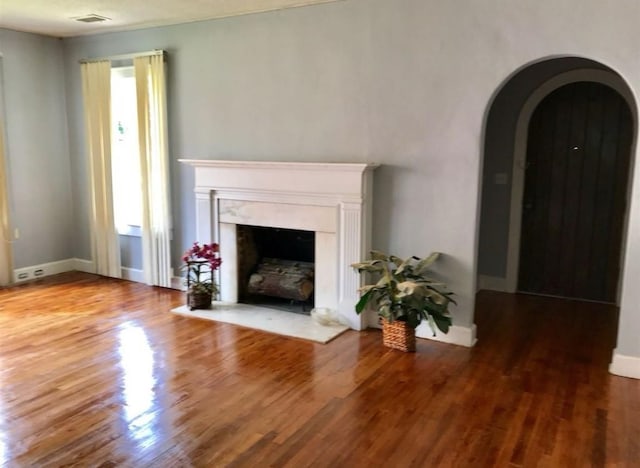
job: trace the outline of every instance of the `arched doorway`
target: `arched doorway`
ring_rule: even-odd
[[[529,121],[522,207],[520,254],[517,290],[521,292],[615,303],[618,296],[622,243],[632,142],[632,114],[624,98],[612,88],[594,81],[580,81],[564,85],[551,92],[538,104]]]
[[[634,328],[637,323],[636,307],[638,267],[631,259],[638,258],[638,244],[633,242],[637,232],[634,221],[637,216],[637,207],[623,201],[638,191],[638,181],[631,178],[636,169],[638,110],[633,91],[621,76],[603,64],[574,56],[545,60],[525,66],[506,79],[497,90],[487,108],[484,131],[482,187],[477,266],[478,290],[482,289],[512,293],[517,291],[519,279],[523,207],[529,131],[530,122],[538,106],[545,98],[566,85],[579,82],[599,84],[613,90],[620,96],[631,115],[630,142],[631,147],[627,173],[625,196],[622,202],[614,202],[615,207],[623,213],[620,259],[626,259],[626,265],[619,259],[620,275],[608,287],[610,301],[611,291],[616,290],[615,304],[596,304],[604,308],[605,314],[598,313],[609,325],[617,328],[617,341],[611,338],[609,351],[614,355],[609,370],[613,374],[636,378],[640,377]],[[540,300],[555,301],[553,308],[570,303],[571,313],[587,310],[595,303],[581,301],[513,295],[513,300],[537,305]],[[616,254],[605,255],[606,262],[615,261]],[[574,151],[580,151],[579,144],[567,147]],[[573,323],[572,319],[565,317],[565,323]],[[594,261],[588,261],[588,268],[592,268]],[[560,268],[560,262],[556,262],[555,267]],[[621,290],[623,279],[625,287]]]
[[[563,86],[578,82],[600,83],[613,90],[622,97],[627,109],[630,109],[633,129],[638,118],[632,93],[622,78],[609,68],[591,60],[575,57],[568,57],[542,61],[525,67],[510,77],[497,92],[489,106],[485,127],[482,197],[479,236],[478,261],[478,288],[509,292],[517,292],[520,267],[521,224],[523,212],[524,186],[527,161],[529,123],[538,105],[548,96]],[[626,234],[626,217],[622,235]],[[627,206],[622,211],[627,215]],[[631,140],[635,141],[635,135],[631,135]]]

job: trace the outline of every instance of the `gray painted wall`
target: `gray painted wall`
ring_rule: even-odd
[[[84,231],[88,236],[86,225],[77,224],[74,215],[72,194],[77,186],[71,183],[71,168],[68,143],[63,45],[58,39],[0,29],[0,52],[3,57],[3,73],[7,136],[7,150],[13,223],[20,230],[20,236],[14,245],[14,267],[19,268],[72,258],[77,255],[77,249],[73,242],[78,231]],[[142,269],[140,239],[121,236],[122,266]],[[81,258],[90,259],[89,252]],[[88,220],[86,212],[84,218]]]
[[[438,250],[447,253],[440,270],[460,296],[454,322],[465,327],[472,324],[473,318],[485,114],[495,92],[513,72],[530,63],[552,56],[583,56],[600,62],[620,73],[637,96],[640,89],[640,59],[636,45],[640,43],[640,4],[635,0],[622,0],[604,5],[600,0],[566,0],[562,2],[513,2],[502,0],[478,2],[407,0],[349,0],[317,6],[175,26],[64,40],[64,67],[69,125],[69,150],[75,218],[74,255],[89,258],[88,207],[78,59],[162,48],[169,52],[169,113],[174,225],[173,263],[195,237],[192,170],[176,163],[178,158],[326,161],[372,161],[384,164],[376,174],[373,245],[402,256]],[[633,285],[640,284],[640,183],[633,190],[618,352],[640,357],[640,290]]]
[[[142,251],[141,238],[137,236],[121,235],[119,237],[121,257],[121,263],[122,267],[135,269],[139,270],[143,270]]]
[[[20,230],[20,238],[14,243],[14,267],[18,268],[70,258],[74,253],[73,239],[75,227],[74,223],[65,101],[65,78],[62,43],[56,39],[0,29],[0,51],[3,55],[3,61],[7,140],[7,157],[10,170],[10,192],[14,215],[13,224]]]

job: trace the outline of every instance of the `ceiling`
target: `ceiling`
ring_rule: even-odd
[[[0,27],[15,30],[42,34],[57,37],[69,37],[182,23],[282,9],[331,2],[340,0],[0,0]],[[97,15],[111,19],[107,21],[88,23],[79,22],[72,18],[84,17],[89,15]]]

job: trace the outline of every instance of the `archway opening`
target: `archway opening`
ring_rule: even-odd
[[[622,333],[617,324],[630,312],[624,306],[620,312],[617,306],[622,302],[620,287],[623,279],[625,250],[635,248],[627,240],[630,198],[634,190],[632,176],[634,170],[637,139],[638,111],[632,92],[623,78],[613,70],[598,62],[576,57],[548,59],[526,66],[508,78],[494,95],[486,113],[483,155],[482,200],[479,228],[478,253],[478,290],[487,290],[478,295],[476,307],[497,311],[498,303],[512,307],[507,315],[525,310],[525,327],[557,319],[556,312],[561,311],[560,324],[545,323],[545,331],[559,327],[555,335],[561,336],[573,327],[574,337],[565,336],[553,346],[561,346],[584,342],[577,331],[599,326],[600,351],[603,357],[614,355],[610,370],[614,375],[637,376],[636,362],[613,349],[616,345],[616,328],[619,342]],[[619,211],[621,218],[617,227],[607,227],[604,231],[609,238],[618,236],[618,250],[614,248],[600,256],[593,256],[582,265],[567,263],[557,253],[574,247],[571,243],[577,241],[561,235],[554,253],[548,255],[550,262],[545,266],[540,253],[533,254],[529,269],[560,269],[555,278],[561,278],[569,270],[581,269],[582,274],[603,264],[614,263],[620,274],[604,273],[610,284],[596,287],[609,292],[599,297],[551,290],[531,291],[521,283],[522,236],[524,216],[523,211],[531,201],[526,197],[527,172],[531,163],[528,152],[532,145],[530,127],[545,122],[557,132],[558,113],[554,111],[553,116],[535,117],[536,110],[545,99],[565,87],[571,97],[575,92],[577,83],[607,95],[617,102],[617,119],[626,119],[626,129],[621,133],[606,131],[599,125],[582,127],[594,147],[605,143],[618,151],[625,150],[627,159],[612,165],[623,176],[614,184],[615,197],[604,196],[597,183],[582,194],[580,187],[587,183],[578,177],[569,181],[563,176],[561,184],[545,183],[557,175],[581,172],[588,158],[582,158],[579,165],[570,158],[582,154],[587,139],[573,145],[569,137],[556,142],[564,160],[561,171],[552,171],[540,176],[538,183],[551,199],[550,190],[556,190],[559,199],[593,199],[596,204],[605,200],[611,207],[609,213]],[[584,216],[579,206],[567,214],[567,205],[552,221],[553,216],[546,215],[546,227],[559,228],[573,216]],[[512,293],[522,290],[545,295],[580,298],[570,300],[518,294],[506,294],[497,299],[493,291]],[[479,339],[501,339],[488,330],[483,333],[482,320],[477,320]],[[599,154],[588,162],[602,168],[603,155]],[[526,231],[534,239],[547,238],[550,234]],[[576,314],[580,315],[583,326],[574,327]],[[551,162],[542,160],[533,164],[553,166]],[[582,105],[590,106],[588,92]],[[568,130],[577,125],[569,118]],[[562,112],[571,116],[571,105]],[[582,300],[611,302],[607,305]],[[592,230],[583,239],[595,235]],[[538,336],[544,336],[543,330],[537,330]],[[541,252],[548,253],[544,243]],[[596,313],[588,310],[601,307]],[[606,190],[612,190],[610,182]],[[591,215],[597,219],[603,215]]]
[[[578,82],[598,84],[620,98],[623,113],[627,112],[632,133],[637,116],[631,93],[623,79],[611,69],[594,61],[573,57],[547,60],[530,65],[514,75],[503,85],[491,104],[486,118],[481,212],[479,232],[478,267],[478,288],[509,292],[517,292],[519,288],[524,189],[527,170],[527,153],[529,138],[529,125],[535,110],[544,99],[560,88]],[[575,156],[567,139],[555,141],[566,151],[564,157]],[[622,245],[626,229],[626,204],[622,209]],[[630,135],[626,157],[630,160],[635,135]],[[563,193],[558,199],[564,200],[568,190],[576,190],[564,185],[557,189]],[[616,204],[617,209],[626,201],[627,191]],[[633,160],[624,170],[628,182]],[[596,127],[583,130],[592,133],[603,131]],[[571,118],[571,109],[566,120]],[[546,222],[554,225],[553,220]]]

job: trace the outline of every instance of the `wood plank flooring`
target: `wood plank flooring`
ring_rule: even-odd
[[[182,293],[80,273],[68,273],[0,291],[0,466],[255,467],[463,466],[533,467],[640,466],[640,381],[610,375],[607,370],[615,340],[616,310],[609,306],[518,295],[479,292],[476,316],[479,342],[473,350],[419,339],[415,355],[382,348],[380,331],[347,332],[326,346],[218,323],[173,315],[168,311],[184,302]]]

